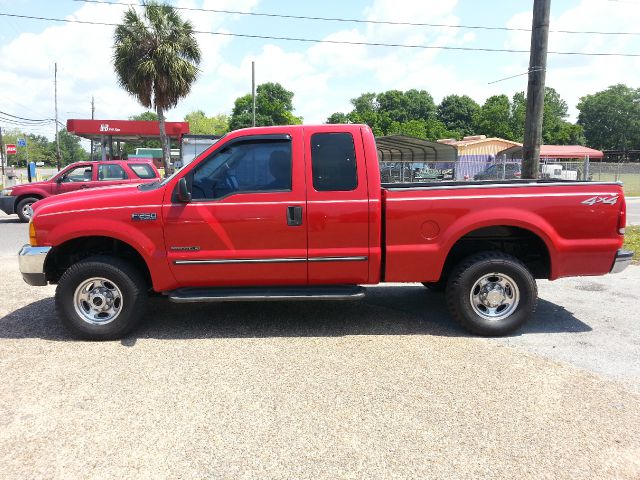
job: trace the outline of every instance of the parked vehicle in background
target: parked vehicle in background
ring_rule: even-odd
[[[123,161],[104,161],[80,162],[71,164],[46,181],[27,183],[4,189],[0,196],[0,210],[10,215],[16,213],[22,222],[28,222],[32,215],[32,207],[35,202],[52,196],[77,190],[121,184],[134,183],[145,183],[154,181],[159,178],[159,174],[152,162],[139,160],[131,162]]]
[[[177,303],[197,302],[291,300],[345,300],[364,296],[362,285],[383,282],[422,282],[431,289],[446,286],[446,301],[452,317],[473,333],[498,336],[514,331],[532,316],[537,298],[536,278],[554,279],[571,276],[600,275],[623,270],[631,261],[632,253],[622,250],[627,209],[620,183],[532,180],[382,184],[375,140],[370,128],[364,125],[250,127],[229,133],[183,169],[164,180],[142,185],[71,193],[35,203],[29,243],[18,253],[23,280],[32,285],[57,284],[56,309],[64,324],[77,336],[95,339],[118,338],[130,331],[142,319],[149,291],[154,291]]]
[[[550,163],[548,164],[543,164],[540,166],[541,172],[541,178],[548,178],[568,180],[577,180],[578,176],[578,171],[565,169],[563,165],[559,164]]]
[[[492,180],[513,179],[517,179],[521,178],[521,164],[514,162],[509,162],[505,163],[498,163],[490,165],[482,171],[474,175],[474,180]]]

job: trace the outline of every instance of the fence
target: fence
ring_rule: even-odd
[[[521,160],[495,159],[491,158],[481,163],[476,159],[467,159],[461,158],[454,162],[380,162],[382,183],[422,183],[453,180],[463,181],[480,180],[505,180],[521,178]],[[552,159],[541,159],[539,178],[586,181],[622,181],[627,196],[640,196],[640,162],[606,162],[583,160],[573,160],[559,161]]]

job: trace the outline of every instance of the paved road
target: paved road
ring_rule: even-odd
[[[34,288],[21,282],[12,246],[9,257],[0,253],[0,464],[3,478],[341,478],[640,478],[640,325],[637,314],[640,297],[640,266],[606,277],[539,282],[541,300],[533,322],[515,336],[495,340],[471,337],[449,321],[441,297],[417,285],[371,287],[362,302],[175,305],[155,298],[142,328],[120,342],[72,342],[55,317],[52,298],[54,287]],[[19,237],[25,226],[0,222],[0,239]]]
[[[24,223],[21,223],[16,215],[7,216],[2,212],[0,212],[0,257],[4,256],[15,255],[23,245],[29,242],[28,234],[28,224]]]
[[[627,223],[630,225],[640,225],[640,197],[632,197],[626,199],[627,207]]]

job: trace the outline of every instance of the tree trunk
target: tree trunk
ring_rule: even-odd
[[[165,120],[164,113],[162,107],[158,106],[157,105],[156,109],[159,119],[159,124],[160,138],[162,149],[162,160],[165,173],[164,174],[166,178],[171,174],[170,159],[170,149],[168,144],[168,140],[166,135],[165,124]]]

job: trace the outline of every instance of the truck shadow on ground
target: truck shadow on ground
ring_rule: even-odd
[[[126,346],[133,346],[138,339],[262,338],[267,337],[326,337],[356,335],[407,335],[472,336],[460,327],[450,318],[446,309],[443,295],[428,291],[421,286],[381,286],[367,288],[367,297],[362,301],[252,302],[235,302],[212,304],[173,304],[162,298],[151,298],[146,317],[139,327],[121,342]],[[30,304],[12,312],[0,319],[0,338],[38,338],[60,341],[73,340],[55,316],[53,298],[47,298]],[[585,332],[593,330],[562,307],[541,298],[534,319],[513,335],[562,332]]]

